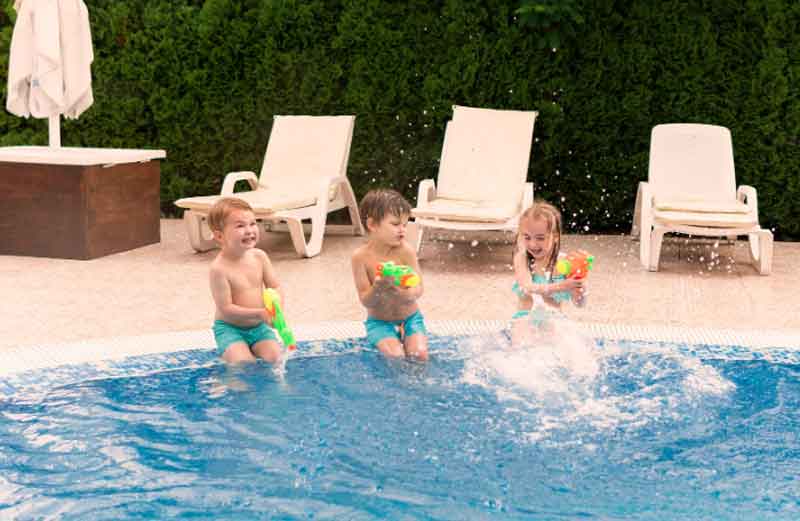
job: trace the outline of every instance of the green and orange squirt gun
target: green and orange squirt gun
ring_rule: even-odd
[[[411,267],[404,265],[397,265],[391,261],[387,261],[378,264],[376,271],[376,276],[383,278],[392,278],[394,281],[394,285],[408,288],[412,288],[420,284],[420,278]]]
[[[593,267],[594,260],[594,256],[583,250],[579,250],[574,252],[570,252],[567,256],[558,260],[556,264],[556,272],[566,278],[579,279],[585,278]]]
[[[291,351],[296,349],[296,343],[295,338],[285,319],[280,303],[280,294],[273,288],[268,288],[263,291],[263,299],[265,307],[272,319],[272,324],[278,333],[285,346]]]

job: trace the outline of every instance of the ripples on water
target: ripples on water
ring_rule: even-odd
[[[597,345],[574,335],[568,343],[540,343],[536,348],[510,349],[504,335],[433,340],[430,364],[386,361],[373,352],[341,348],[341,343],[322,344],[289,361],[282,373],[263,365],[233,369],[217,366],[132,378],[94,381],[53,390],[48,396],[0,403],[0,519],[520,519],[677,519],[800,520],[800,485],[795,477],[800,459],[798,366],[753,361],[703,360],[679,354],[677,349]]]

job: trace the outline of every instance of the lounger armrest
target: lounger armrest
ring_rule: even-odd
[[[235,183],[241,180],[247,180],[252,190],[258,189],[258,179],[255,173],[251,171],[239,171],[237,172],[231,172],[226,175],[224,179],[220,195],[225,196],[234,194]]]
[[[329,201],[331,197],[331,188],[337,185],[344,184],[348,184],[348,178],[345,176],[336,176],[322,179],[319,186],[319,191],[317,197],[317,201],[320,202],[324,201],[325,202]]]
[[[755,188],[751,186],[747,185],[742,185],[738,187],[737,194],[737,199],[741,202],[746,204],[750,210],[756,217],[758,214],[757,193]]]
[[[652,219],[653,196],[648,182],[642,180],[638,186],[634,210],[634,215],[631,233],[634,239],[638,239],[641,233],[647,233],[649,236]]]
[[[426,179],[421,181],[418,189],[417,208],[422,207],[426,205],[436,197],[436,190],[435,181],[432,179]]]

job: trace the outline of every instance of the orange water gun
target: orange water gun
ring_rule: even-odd
[[[559,259],[556,264],[556,272],[566,278],[579,279],[585,278],[593,267],[594,260],[594,256],[583,250],[579,250],[569,253],[566,257]]]
[[[393,278],[395,286],[410,288],[417,286],[420,282],[420,278],[411,267],[404,265],[397,265],[391,261],[387,261],[378,264],[376,271],[376,276],[383,278]]]

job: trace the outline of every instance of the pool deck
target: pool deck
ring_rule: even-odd
[[[198,254],[190,248],[181,220],[164,219],[161,223],[161,243],[89,261],[0,256],[0,270],[4,303],[0,331],[0,350],[118,337],[209,329],[214,311],[208,288],[207,270],[217,251]],[[563,240],[564,249],[585,248],[596,256],[596,266],[589,279],[590,302],[585,309],[568,308],[566,313],[581,323],[619,324],[636,326],[706,328],[800,335],[800,271],[796,267],[800,252],[800,243],[775,243],[773,275],[760,277],[749,263],[745,241],[732,244],[671,238],[664,245],[660,272],[646,272],[637,261],[639,244],[626,235],[568,235]],[[445,237],[425,243],[421,262],[426,286],[421,306],[427,320],[507,320],[516,308],[511,286],[510,244],[494,241],[464,242]],[[349,257],[364,238],[334,234],[326,235],[321,255],[312,259],[297,258],[287,234],[269,234],[261,243],[272,259],[287,297],[287,315],[292,324],[363,320],[364,314],[353,288]]]

